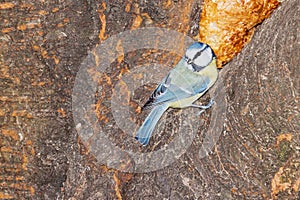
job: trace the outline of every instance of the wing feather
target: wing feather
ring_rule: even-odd
[[[142,108],[143,109],[149,109],[166,102],[173,102],[190,97],[203,92],[207,90],[209,82],[209,78],[204,76],[198,77],[197,81],[193,81],[193,85],[185,84],[181,86],[177,84],[173,84],[172,81],[172,75],[169,73],[157,87],[150,96],[149,98],[145,104]],[[189,85],[188,87],[185,85]]]

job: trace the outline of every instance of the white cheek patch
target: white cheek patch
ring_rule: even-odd
[[[194,63],[198,66],[206,66],[211,62],[213,55],[210,48],[206,48],[198,57],[194,59]]]

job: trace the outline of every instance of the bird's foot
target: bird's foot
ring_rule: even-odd
[[[207,109],[211,107],[214,103],[215,102],[214,99],[211,99],[209,103],[206,105],[200,105],[192,104],[191,106],[196,108],[200,108],[201,109],[199,113],[197,114],[200,115]]]

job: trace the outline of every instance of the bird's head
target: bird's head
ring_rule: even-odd
[[[196,42],[194,43],[188,47],[185,53],[184,58],[186,67],[191,70],[197,72],[203,69],[211,63],[216,57],[213,51],[209,45],[200,42]]]

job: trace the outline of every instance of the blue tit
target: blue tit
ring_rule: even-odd
[[[196,105],[192,103],[199,98],[216,82],[218,75],[218,71],[216,65],[216,57],[213,51],[209,45],[200,42],[196,42],[187,48],[187,49],[183,57],[178,63],[167,75],[152,93],[148,100],[142,108],[143,110],[148,108],[152,109],[139,129],[135,137],[142,145],[146,146],[149,142],[150,138],[157,123],[163,114],[169,107],[174,108],[179,108],[194,107],[201,108],[202,112],[211,106],[213,102],[212,99],[208,105]]]

